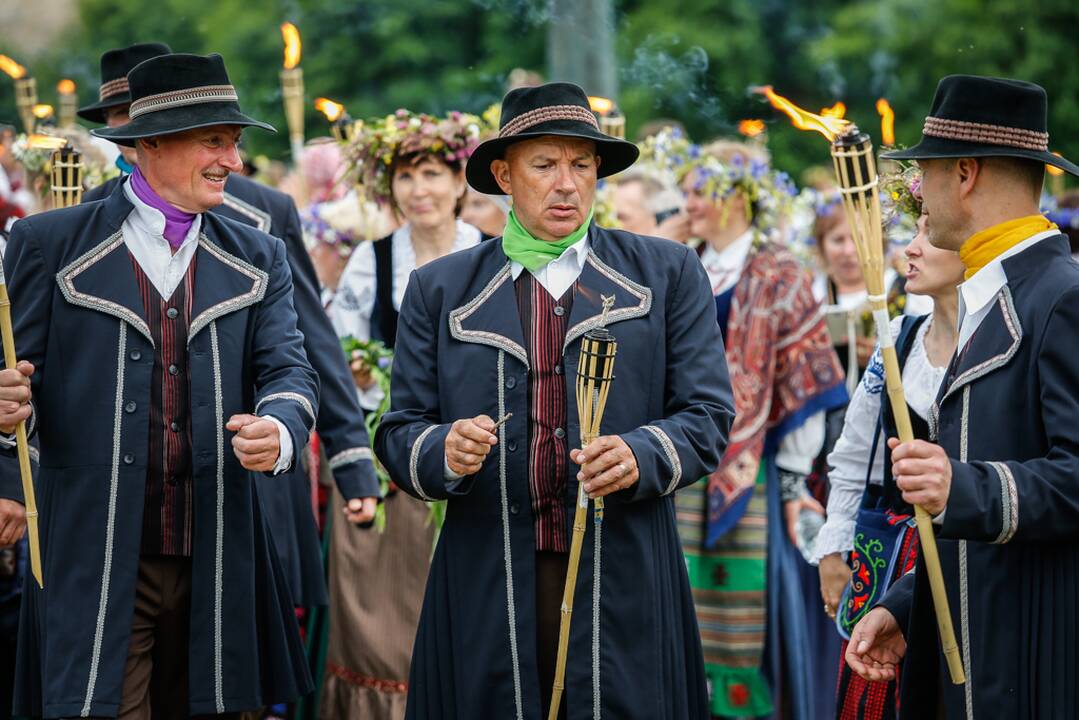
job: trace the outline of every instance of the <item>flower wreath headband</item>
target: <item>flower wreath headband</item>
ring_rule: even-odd
[[[750,150],[743,154],[736,152],[725,162],[709,153],[707,148],[691,143],[678,128],[666,128],[642,143],[640,163],[667,174],[679,185],[691,174],[695,173],[694,189],[716,205],[738,193],[744,198],[749,219],[758,230],[767,231],[773,229],[790,207],[798,191],[787,173],[773,170],[767,161],[752,157]],[[726,223],[726,207],[721,222]],[[755,207],[756,217],[751,216]]]
[[[418,153],[426,153],[443,159],[448,163],[464,163],[479,144],[485,125],[484,120],[474,115],[453,111],[445,119],[400,109],[395,114],[356,123],[353,137],[347,141],[344,150],[349,178],[356,183],[365,196],[381,204],[390,201],[393,163],[397,158]]]

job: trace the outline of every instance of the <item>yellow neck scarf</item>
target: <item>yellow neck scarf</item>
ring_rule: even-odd
[[[976,272],[1014,246],[1038,233],[1058,228],[1043,215],[1032,215],[1001,223],[976,233],[965,241],[959,250],[960,258],[966,267],[965,279],[969,280]]]

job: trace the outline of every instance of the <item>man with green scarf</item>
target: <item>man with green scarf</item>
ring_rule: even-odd
[[[735,412],[709,286],[696,255],[680,244],[597,227],[591,218],[597,180],[630,167],[639,153],[633,144],[602,134],[582,89],[558,83],[511,91],[503,102],[500,134],[477,148],[465,169],[470,185],[480,192],[512,196],[513,205],[503,237],[430,263],[413,273],[401,307],[391,405],[376,435],[376,451],[399,488],[423,500],[448,500],[446,519],[434,557],[413,655],[406,718],[547,718],[555,669],[572,520],[579,483],[592,498],[605,497],[605,510],[589,516],[574,599],[561,717],[708,718],[708,705],[698,627],[676,529],[672,493],[716,469]],[[619,342],[615,372],[599,439],[580,449],[575,386],[581,336],[604,324]]]

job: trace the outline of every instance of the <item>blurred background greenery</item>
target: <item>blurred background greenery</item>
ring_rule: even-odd
[[[1049,90],[1051,148],[1075,160],[1079,151],[1079,73],[1074,37],[1079,27],[1079,5],[1073,0],[895,0],[889,2],[818,0],[606,0],[618,88],[617,99],[628,118],[628,136],[654,118],[677,118],[697,141],[734,133],[740,119],[761,118],[768,122],[769,146],[778,166],[795,173],[828,159],[820,137],[795,130],[748,89],[765,83],[814,112],[840,99],[848,105],[848,116],[880,140],[875,100],[886,96],[896,111],[897,140],[906,145],[917,141],[938,78],[949,73],[991,74],[1033,80]],[[401,106],[437,114],[454,108],[478,113],[501,98],[511,69],[524,68],[548,75],[548,31],[576,32],[558,19],[555,0],[3,0],[27,5],[23,12],[0,10],[0,51],[27,66],[38,81],[41,102],[55,102],[55,83],[64,76],[76,80],[82,104],[96,97],[100,52],[139,41],[162,40],[178,51],[222,53],[247,111],[278,126],[277,136],[251,132],[245,141],[250,152],[285,159],[288,145],[278,75],[283,55],[279,24],[288,19],[301,29],[308,106],[307,137],[326,134],[327,125],[310,103],[319,95],[344,103],[354,118],[386,114]],[[11,83],[0,76],[0,120],[16,120]]]

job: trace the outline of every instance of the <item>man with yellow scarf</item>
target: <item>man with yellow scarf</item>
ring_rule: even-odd
[[[1079,457],[1079,266],[1071,261],[1068,240],[1038,211],[1045,162],[1079,176],[1079,166],[1048,152],[1046,92],[1039,86],[1021,81],[970,76],[948,76],[940,82],[920,145],[885,157],[917,160],[923,171],[922,191],[930,241],[937,247],[958,251],[968,270],[960,291],[959,345],[930,414],[931,442],[889,440],[896,480],[905,501],[921,505],[934,516],[946,588],[968,681],[952,685],[940,650],[928,581],[921,560],[854,629],[846,658],[853,669],[868,680],[894,679],[902,661],[901,718],[1055,718],[1071,714],[1079,697]]]

